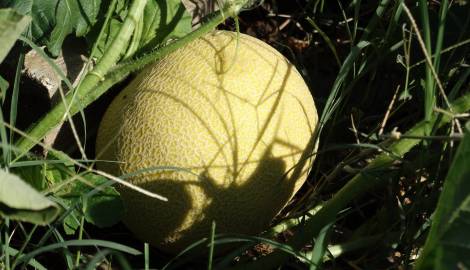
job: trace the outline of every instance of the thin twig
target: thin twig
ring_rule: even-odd
[[[396,100],[397,95],[400,88],[400,85],[398,85],[393,96],[391,101],[388,107],[383,120],[381,124],[380,129],[378,134],[379,136],[383,134],[383,131],[386,124],[388,120],[393,107]]]
[[[61,158],[63,158],[77,166],[83,169],[87,172],[91,172],[100,175],[116,182],[136,191],[152,198],[158,199],[164,201],[168,201],[167,198],[158,194],[151,192],[117,177],[102,171],[98,170],[92,169],[93,163],[89,166],[84,165],[74,160],[64,153],[58,151],[36,139],[30,136],[24,132],[12,126],[8,123],[4,122],[3,124],[15,132],[24,137],[32,141],[36,144],[56,154]]]
[[[354,120],[353,114],[352,113],[350,117],[351,119],[351,124],[356,140],[357,144],[360,144],[360,142],[357,129],[355,125]]]

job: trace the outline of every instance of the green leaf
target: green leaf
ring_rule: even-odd
[[[94,174],[88,174],[87,178],[91,180],[99,189],[95,189],[93,193],[89,192],[90,197],[88,198],[85,210],[85,220],[99,227],[109,227],[119,222],[121,219],[124,212],[124,205],[118,192],[112,187],[108,185],[114,183],[104,177]]]
[[[76,181],[69,193],[63,198],[67,198],[70,202],[70,205],[77,204],[84,202],[85,207],[84,212],[86,221],[102,228],[111,226],[117,223],[121,220],[124,209],[123,203],[118,192],[110,184],[115,183],[101,176],[87,172],[83,177],[85,181]],[[72,221],[66,225],[68,225],[70,229],[73,229],[76,222]]]
[[[111,226],[117,223],[121,220],[124,210],[124,206],[119,193],[114,188],[110,186],[113,182],[101,176],[93,174],[88,174],[86,177],[100,189],[94,189],[99,192],[92,194],[88,197],[85,212],[85,219],[89,222],[101,228]]]
[[[191,32],[191,17],[179,0],[148,0],[142,17],[138,19],[136,31],[129,45],[127,55],[131,55],[136,51],[139,53],[153,49],[171,38],[179,38]],[[108,26],[104,29],[104,33],[102,37],[98,42],[97,50],[95,57],[99,58],[109,46],[120,28],[127,13],[127,7],[122,2],[118,0],[118,4]],[[87,39],[92,45],[98,36],[100,29],[96,28],[87,35]]]
[[[141,47],[147,47],[148,49],[152,49],[171,38],[179,38],[191,32],[191,17],[182,4],[180,0],[163,1],[148,1],[147,5],[144,11],[144,22],[141,39]]]
[[[9,87],[9,84],[7,80],[5,80],[1,75],[0,77],[0,98],[2,103],[4,103],[8,87]]]
[[[35,189],[40,191],[45,189],[46,187],[46,182],[45,180],[43,166],[24,166],[26,167],[14,168],[10,168],[11,172],[17,175],[24,181],[30,185]]]
[[[109,241],[102,240],[88,239],[83,240],[73,240],[65,241],[44,246],[35,249],[29,253],[19,256],[17,262],[18,263],[26,262],[40,254],[58,249],[71,247],[75,246],[80,247],[87,247],[87,246],[91,247],[96,246],[105,248],[109,248],[136,256],[141,254],[140,251],[128,246],[121,244]]]
[[[82,36],[86,34],[97,21],[97,16],[100,10],[101,0],[50,0],[46,1],[40,0],[5,0],[0,6],[9,7],[24,15],[29,14],[32,18],[31,30],[34,41],[40,45],[46,45],[48,50],[52,55],[57,56],[60,52],[64,39],[70,34],[75,33],[76,36]]]
[[[65,232],[67,235],[71,235],[75,234],[76,231],[80,226],[79,214],[81,213],[75,210],[74,211],[65,217],[63,221],[63,228]]]
[[[13,46],[15,42],[30,22],[31,18],[28,16],[24,16],[18,13],[12,9],[0,9],[0,40],[2,41],[2,45],[0,47],[0,63],[2,62],[10,50]],[[2,79],[0,87],[4,93],[4,80]]]
[[[470,136],[470,122],[468,122],[465,129],[465,135],[458,149],[445,181],[433,219],[430,231],[422,253],[415,269],[421,270],[428,269],[466,269],[470,268],[470,236],[469,232],[470,222]]]
[[[331,228],[333,224],[331,223],[323,227],[315,241],[315,244],[311,255],[311,259],[309,263],[310,265],[310,270],[314,270],[321,269],[321,267],[326,250],[327,250],[329,234]]]
[[[58,206],[37,191],[17,176],[0,169],[0,215],[6,217],[16,220],[30,222],[35,224],[44,225],[53,221],[59,213],[60,210]]]
[[[27,264],[33,267],[34,269],[39,270],[47,270],[47,268],[45,267],[37,261],[34,259],[30,259]],[[17,256],[18,253],[19,255],[19,251],[9,246],[3,245],[3,247],[10,256]]]
[[[26,157],[10,165],[10,172],[17,175],[37,190],[41,191],[47,188],[49,188],[60,183],[76,174],[74,165],[69,161],[64,161],[49,153],[47,159],[37,159],[30,157]]]

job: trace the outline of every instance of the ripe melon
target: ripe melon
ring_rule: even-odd
[[[247,35],[240,34],[238,41],[236,33],[225,31],[214,31],[194,41],[146,68],[114,99],[103,117],[97,136],[97,158],[116,162],[99,162],[98,168],[118,176],[123,174],[138,173],[127,180],[137,185],[168,198],[167,203],[123,187],[119,187],[126,209],[124,222],[139,238],[171,253],[177,252],[191,243],[209,235],[212,221],[216,222],[216,233],[255,234],[267,229],[273,218],[287,203],[304,182],[313,157],[302,163],[301,173],[294,177],[293,173],[304,151],[313,152],[314,148],[309,141],[317,123],[317,114],[312,96],[301,76],[292,64],[268,44]]]

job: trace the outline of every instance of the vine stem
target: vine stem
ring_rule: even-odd
[[[134,0],[130,7],[129,12],[118,33],[104,54],[94,68],[87,73],[80,85],[75,91],[69,91],[68,95],[43,118],[36,124],[34,124],[27,130],[28,136],[36,139],[42,139],[48,132],[67,119],[67,114],[70,118],[73,114],[68,114],[68,109],[78,102],[74,99],[75,95],[79,99],[81,95],[86,93],[93,89],[99,82],[103,80],[106,73],[117,63],[123,52],[127,48],[128,42],[134,30],[136,23],[136,18],[142,17],[147,0]],[[21,157],[35,145],[35,141],[26,139],[22,137],[15,144],[23,151],[17,158]],[[62,108],[59,110],[55,109],[58,107]],[[82,108],[84,107],[76,106]]]
[[[127,17],[114,41],[99,62],[92,71],[88,72],[80,85],[74,93],[70,92],[66,96],[63,101],[54,107],[41,119],[27,130],[27,136],[22,137],[17,141],[15,145],[21,153],[15,158],[17,160],[24,155],[40,140],[51,130],[65,120],[65,116],[68,112],[71,116],[90,104],[103,94],[116,83],[122,80],[132,72],[136,71],[153,62],[173,52],[212,30],[226,19],[226,15],[233,17],[237,15],[248,0],[241,0],[229,2],[219,11],[214,13],[208,20],[196,30],[190,33],[184,37],[154,51],[135,60],[125,61],[115,66],[124,49],[125,49],[136,24],[136,18],[141,16],[147,0],[136,0],[133,3]]]
[[[427,135],[426,129],[429,123],[438,128],[439,128],[452,121],[453,116],[445,114],[439,115],[433,114],[430,122],[424,120],[418,123],[406,133],[404,137],[409,136],[414,138],[409,139],[404,138],[392,144],[387,151],[379,155],[360,172],[356,175],[328,201],[324,205],[319,211],[302,225],[297,226],[295,234],[287,244],[293,248],[298,250],[319,233],[322,228],[328,224],[335,221],[338,213],[347,206],[350,202],[359,197],[376,188],[384,186],[388,183],[387,179],[383,179],[372,175],[374,171],[383,170],[389,167],[396,161],[396,156],[401,157],[422,141],[415,138]],[[279,250],[248,264],[239,265],[230,269],[273,269],[281,265],[288,259],[290,255]],[[462,113],[470,110],[470,93],[467,94],[454,101],[451,105],[455,113]],[[393,155],[388,154],[393,153]]]

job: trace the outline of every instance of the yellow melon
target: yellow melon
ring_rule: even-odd
[[[97,158],[118,162],[100,162],[98,168],[118,176],[124,174],[140,172],[128,180],[132,183],[168,198],[167,203],[121,187],[120,191],[127,210],[123,221],[139,238],[169,252],[176,252],[193,242],[209,235],[212,221],[216,222],[217,233],[255,234],[265,230],[273,219],[305,181],[308,169],[314,158],[304,162],[298,177],[292,177],[303,151],[313,152],[314,148],[307,145],[317,124],[317,114],[312,96],[303,79],[293,65],[268,44],[247,35],[240,34],[238,42],[236,33],[225,31],[214,31],[194,41],[146,68],[113,100],[101,122],[97,138]]]

